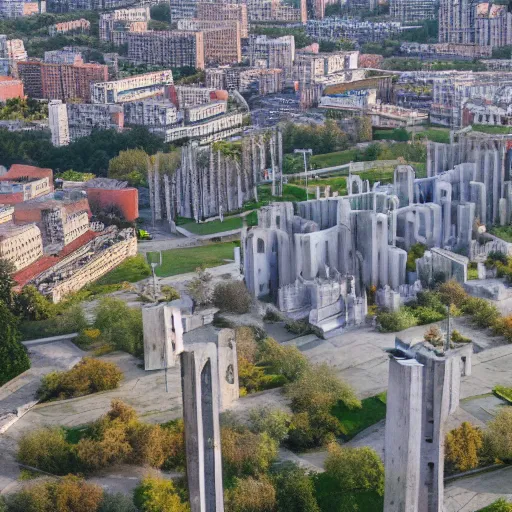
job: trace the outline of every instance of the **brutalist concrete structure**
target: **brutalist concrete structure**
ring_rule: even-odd
[[[384,512],[443,512],[444,474],[444,454],[445,426],[448,416],[456,410],[459,404],[460,378],[471,373],[472,344],[451,348],[445,341],[445,347],[436,348],[426,342],[412,345],[396,338],[395,349],[390,352],[389,378],[387,404],[385,448],[385,489]]]

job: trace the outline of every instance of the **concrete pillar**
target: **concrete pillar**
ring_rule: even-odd
[[[233,402],[237,401],[239,397],[239,384],[236,343],[235,338],[235,331],[232,329],[222,329],[218,334],[218,339],[217,343],[218,349],[218,364],[219,386],[219,410],[223,411],[229,408]]]

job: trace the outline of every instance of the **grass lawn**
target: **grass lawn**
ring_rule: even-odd
[[[493,393],[499,397],[506,401],[510,404],[512,404],[512,388],[498,385],[493,388]]]
[[[392,183],[394,178],[394,167],[387,167],[385,168],[379,168],[366,171],[357,174],[361,177],[362,180],[369,180],[371,186],[378,181],[382,184]]]
[[[356,149],[343,150],[345,151],[334,152],[326,154],[314,155],[311,157],[310,162],[312,167],[317,169],[347,164],[355,160],[358,150]]]
[[[416,139],[420,140],[427,137],[429,141],[448,144],[450,143],[450,130],[447,128],[429,128],[425,130],[416,134]]]
[[[322,512],[382,512],[383,508],[383,496],[379,496],[375,491],[347,492],[340,491],[336,481],[324,473],[320,473],[313,477],[317,501]]]
[[[474,280],[478,279],[478,273],[477,264],[473,262],[470,262],[468,266],[468,270],[467,275],[468,280]]]
[[[483,133],[492,134],[507,134],[512,133],[512,127],[506,126],[497,126],[477,125],[473,125],[472,127],[474,131],[483,132]]]
[[[179,226],[196,235],[205,235],[240,229],[242,226],[242,219],[239,217],[233,217],[224,219],[223,223],[219,220],[201,223],[192,222]]]
[[[212,244],[197,247],[167,250],[162,252],[162,265],[156,268],[155,272],[157,276],[162,277],[172,276],[195,271],[198,267],[203,266],[208,268],[218,266],[226,263],[226,260],[233,260],[234,256],[234,248],[237,243],[231,242],[224,243]],[[158,261],[157,253],[148,253],[148,261]]]
[[[422,163],[413,163],[409,164],[412,165],[415,170],[416,176],[416,178],[426,178],[427,176],[427,167],[426,163],[420,162]]]
[[[349,440],[363,430],[385,418],[386,412],[386,393],[381,394],[362,400],[362,408],[353,410],[349,409],[341,402],[336,405],[331,412],[340,422],[342,426],[343,436],[344,440]]]
[[[89,428],[88,426],[77,426],[75,427],[63,427],[65,433],[65,437],[66,441],[72,444],[77,444],[84,436],[87,432]]]
[[[495,236],[502,239],[507,242],[512,243],[512,226],[508,225],[510,226],[493,226],[488,229],[488,232]]]
[[[335,191],[339,192],[340,195],[347,195],[347,181],[346,177],[342,176],[337,176],[335,177],[331,177],[308,180],[308,187],[310,191],[314,193],[314,189],[317,185],[321,187],[330,186],[331,188],[331,193]],[[301,179],[299,183],[302,185],[305,185],[305,180]]]
[[[138,255],[126,259],[121,264],[94,283],[94,285],[107,285],[116,284],[124,282],[137,282],[151,275],[151,269],[143,256]]]

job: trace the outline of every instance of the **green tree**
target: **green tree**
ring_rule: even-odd
[[[294,464],[291,464],[286,466],[280,471],[273,475],[274,486],[276,490],[277,504],[278,510],[289,512],[321,512],[315,497],[315,489],[311,478],[304,469]]]
[[[487,425],[487,429],[485,431],[485,442],[491,455],[496,458],[507,462],[512,461],[512,408],[508,407],[500,410],[492,421]]]
[[[15,302],[15,309],[18,315],[25,320],[36,321],[47,319],[52,317],[56,314],[56,309],[53,303],[51,302],[39,292],[35,286],[31,285],[26,285],[19,294],[14,296]]]
[[[4,303],[7,307],[12,308],[13,306],[13,288],[15,283],[11,275],[15,272],[15,267],[13,263],[8,260],[4,259],[0,259],[0,301]]]
[[[251,429],[256,433],[266,433],[273,439],[280,443],[287,437],[291,419],[291,415],[279,409],[271,409],[267,407],[252,409],[250,412],[249,417],[251,425]]]
[[[266,338],[261,345],[259,353],[259,362],[269,367],[271,372],[276,374],[283,375],[288,381],[292,382],[297,380],[303,375],[307,368],[309,363],[305,356],[294,346],[286,346],[280,345],[277,341],[272,338]]]
[[[121,493],[112,494],[108,493],[104,493],[102,501],[98,510],[98,512],[138,512],[135,506],[131,497],[125,495]]]
[[[30,361],[25,347],[20,343],[19,338],[18,323],[15,317],[9,310],[6,304],[0,301],[0,385],[2,385],[15,377],[30,368]]]
[[[490,505],[480,510],[479,512],[512,512],[512,503],[507,502],[505,499],[501,498]]]
[[[160,3],[152,6],[150,10],[150,16],[152,20],[156,20],[169,23],[171,22],[171,12],[170,5],[167,1],[163,3]]]
[[[235,478],[233,487],[227,492],[227,510],[230,512],[275,512],[276,500],[276,491],[270,480],[264,476],[257,479],[252,477],[245,478]]]
[[[161,478],[146,476],[134,490],[134,501],[136,506],[143,512],[188,512],[188,505],[182,502],[176,490],[172,481]]]
[[[149,160],[148,154],[143,149],[130,149],[125,151],[121,151],[118,156],[109,161],[108,176],[110,178],[126,181],[133,186],[141,186],[146,182],[146,178]]]
[[[325,462],[326,473],[335,480],[339,488],[340,492],[358,492],[372,490],[382,496],[384,492],[384,466],[378,454],[372,449],[368,447],[354,448],[343,447],[334,442],[329,447],[329,453]]]

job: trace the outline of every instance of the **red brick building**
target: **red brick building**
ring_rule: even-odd
[[[47,99],[58,99],[64,101],[75,100],[86,102],[90,102],[90,84],[96,82],[103,82],[108,80],[108,66],[99,64],[82,63],[70,65],[66,64],[53,64],[34,61],[22,61],[17,63],[19,77],[23,82],[24,88],[27,95],[34,98]]]
[[[8,100],[14,98],[20,98],[24,97],[24,93],[23,84],[20,80],[15,79],[11,77],[4,76],[0,76],[0,102],[4,102]]]

